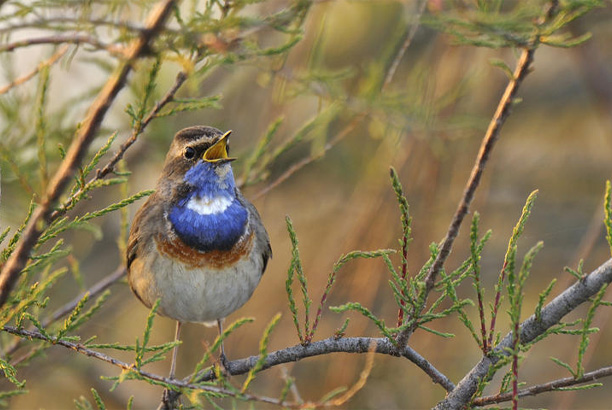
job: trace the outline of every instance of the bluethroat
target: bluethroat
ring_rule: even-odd
[[[181,324],[185,322],[207,323],[216,321],[222,334],[222,319],[246,303],[261,279],[272,253],[268,235],[255,207],[245,199],[236,186],[230,162],[235,159],[228,156],[230,131],[223,133],[216,128],[205,126],[195,126],[182,130],[175,135],[167,156],[155,191],[138,211],[132,224],[127,249],[127,268],[129,285],[141,302],[149,308],[159,299],[158,314],[177,320],[176,340],[180,337]],[[170,377],[174,377],[177,347],[173,354]],[[226,358],[222,349],[221,362],[225,365]]]

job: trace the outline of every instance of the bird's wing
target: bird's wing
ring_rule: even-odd
[[[256,208],[237,190],[236,191],[238,200],[248,209],[250,215],[249,222],[255,234],[256,245],[260,250],[263,261],[262,276],[265,271],[268,261],[272,256],[272,249],[270,243],[269,236],[263,224],[260,216]]]
[[[140,257],[140,252],[149,241],[153,239],[154,233],[158,231],[159,224],[164,224],[162,206],[155,205],[158,201],[155,200],[155,194],[154,192],[137,212],[132,223],[126,251],[126,264],[129,276],[130,267],[136,258]]]

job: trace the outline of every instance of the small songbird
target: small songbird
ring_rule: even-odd
[[[185,322],[203,323],[216,321],[222,333],[222,319],[246,303],[261,279],[272,253],[268,235],[254,206],[244,198],[236,186],[230,163],[235,159],[228,156],[230,131],[223,133],[216,128],[205,126],[194,126],[180,131],[174,137],[155,191],[138,211],[132,224],[127,249],[127,268],[129,285],[141,302],[149,308],[159,299],[158,314],[177,320],[176,340],[180,337],[181,324]],[[174,348],[170,377],[174,377],[177,348]],[[222,349],[221,362],[225,365],[226,358]]]

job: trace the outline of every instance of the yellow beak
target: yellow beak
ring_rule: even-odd
[[[230,130],[225,133],[221,138],[205,151],[202,157],[203,160],[212,163],[227,162],[235,160],[237,158],[229,158],[227,150],[228,142],[228,138],[232,131]]]

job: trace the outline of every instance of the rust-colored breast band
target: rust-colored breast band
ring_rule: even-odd
[[[191,269],[207,267],[220,270],[237,262],[241,259],[249,254],[253,245],[253,239],[254,233],[251,231],[240,239],[230,250],[226,251],[217,250],[209,251],[200,251],[187,246],[178,236],[174,235],[165,238],[159,233],[155,238],[157,246],[160,253],[168,258],[174,259],[181,262]]]

